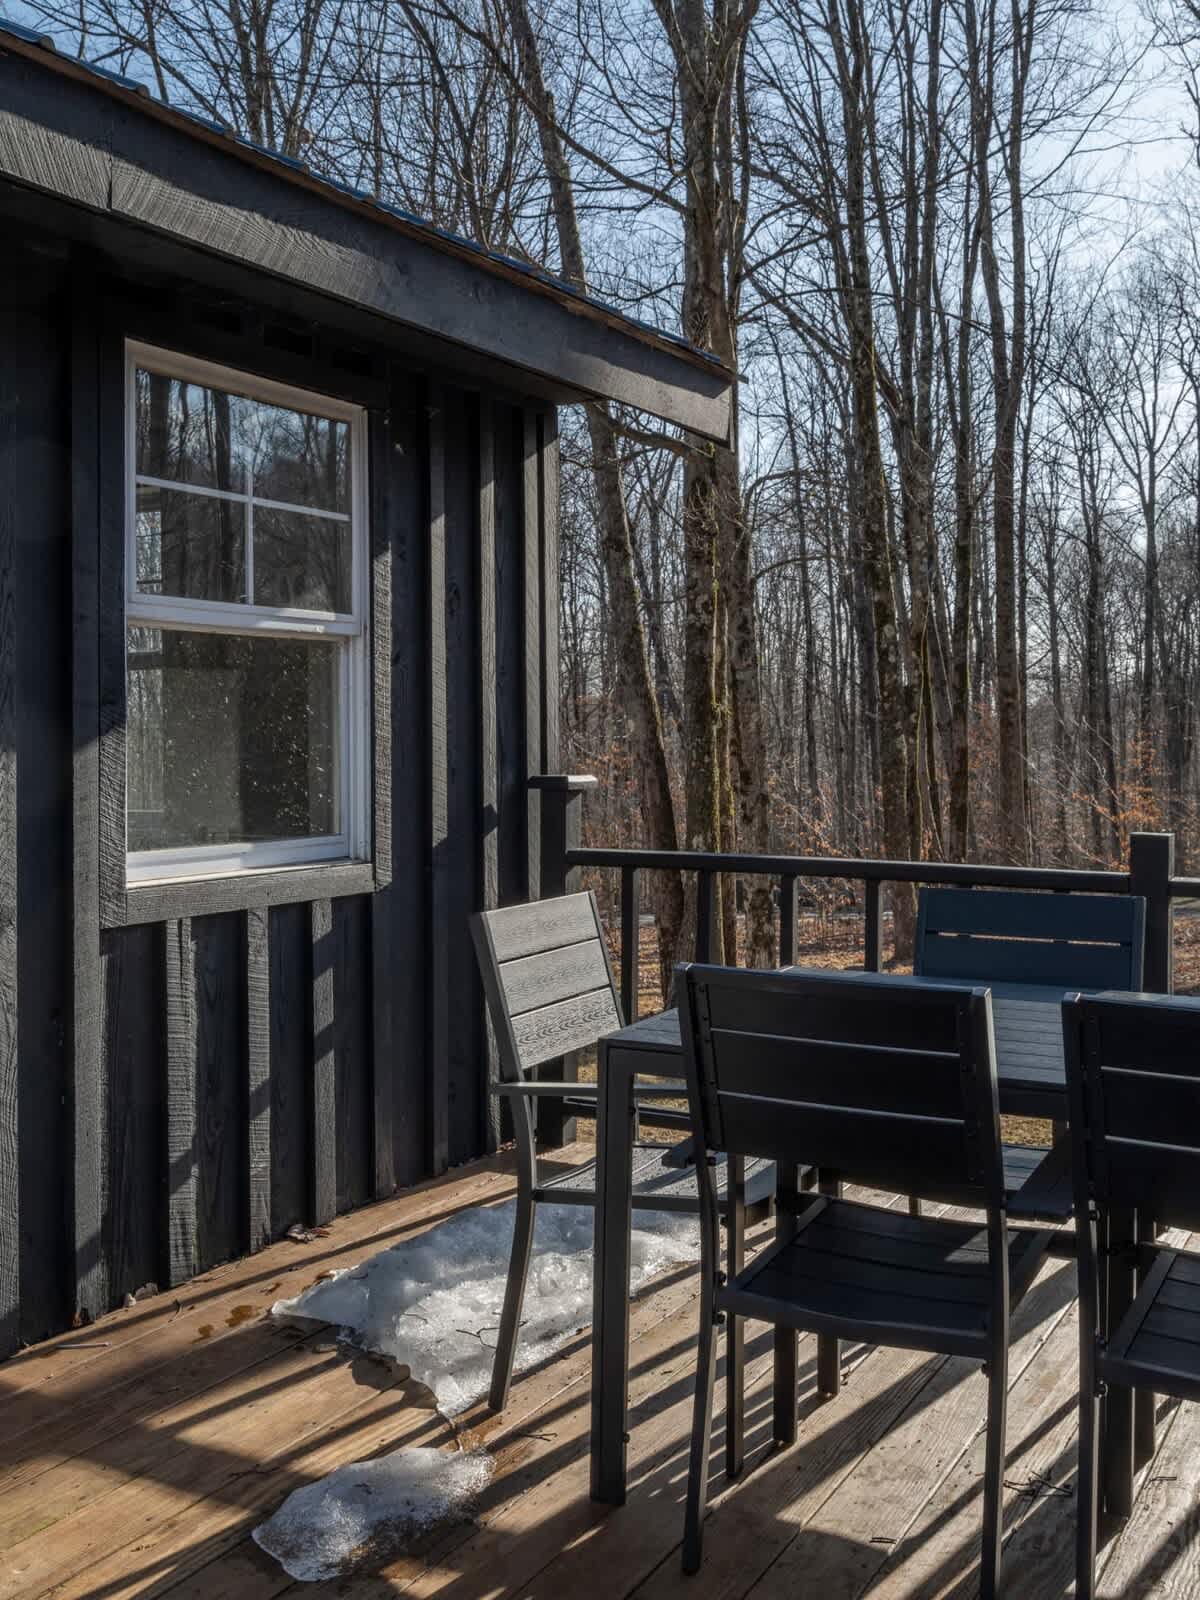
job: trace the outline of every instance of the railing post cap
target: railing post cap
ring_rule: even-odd
[[[586,792],[598,787],[599,781],[596,776],[583,774],[542,774],[531,776],[528,780],[528,787],[535,790],[553,792]]]

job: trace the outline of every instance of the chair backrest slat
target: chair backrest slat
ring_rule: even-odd
[[[599,930],[593,898],[588,892],[515,905],[478,914],[490,927],[497,962],[504,963],[525,957],[558,950],[566,946],[599,937]]]
[[[527,1069],[566,1053],[594,1046],[601,1036],[618,1028],[620,1021],[610,990],[605,989],[574,997],[555,1004],[533,1009],[511,1019],[523,1069]]]
[[[1164,1225],[1200,1228],[1200,1001],[1168,997],[1101,995],[1077,997],[1064,1002],[1064,1045],[1072,1103],[1071,1127],[1078,1199],[1093,1200],[1099,1207],[1140,1208]]]
[[[501,963],[500,976],[507,1005],[514,1016],[596,991],[608,991],[610,980],[605,954],[598,940],[594,937],[584,942]]]
[[[594,896],[587,892],[475,914],[471,919],[471,929],[497,1038],[502,1075],[509,1081],[517,1081],[530,1069],[572,1051],[586,1049],[621,1026],[620,1008]]]
[[[1140,896],[1066,895],[998,890],[926,888],[920,894],[914,970],[921,975],[975,981],[1034,983],[1063,988],[1137,990],[1141,985],[1144,943],[1145,901]]]
[[[686,973],[682,1026],[694,1117],[708,1149],[813,1164],[902,1190],[975,1189],[992,1205],[1000,1193],[998,1114],[990,1000],[986,992],[918,985],[859,974],[764,973],[692,965]]]

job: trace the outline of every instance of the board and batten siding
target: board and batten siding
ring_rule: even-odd
[[[374,655],[376,872],[348,868],[265,876],[235,909],[207,889],[124,892],[120,853],[124,720],[120,381],[114,382],[114,331],[145,337],[146,326],[124,326],[92,264],[61,250],[12,252],[0,267],[0,1354],[106,1310],[151,1281],[164,1289],[302,1224],[316,1223],[494,1147],[499,1127],[485,1091],[491,1047],[466,929],[470,911],[525,898],[537,889],[538,805],[527,779],[557,765],[557,434],[553,411],[407,365],[395,349],[376,362],[370,397],[373,633],[391,644]],[[237,366],[228,336],[211,352],[197,323],[174,346]],[[302,384],[304,364],[291,352],[274,374]],[[306,386],[330,393],[328,374],[314,371]],[[260,347],[246,368],[273,375]]]

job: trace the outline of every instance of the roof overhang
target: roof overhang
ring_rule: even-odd
[[[384,207],[146,96],[135,88],[7,32],[0,32],[0,178],[374,314],[448,346],[510,367],[515,387],[522,372],[569,398],[606,398],[644,411],[716,442],[728,441],[734,373],[702,352],[635,322],[556,281]]]

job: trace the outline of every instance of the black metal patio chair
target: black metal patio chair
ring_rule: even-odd
[[[1032,1283],[1050,1241],[1046,1230],[1009,1230],[1005,1210],[990,994],[987,990],[921,985],[856,973],[776,974],[693,965],[681,968],[678,988],[688,1092],[698,1148],[735,1162],[773,1158],[780,1169],[776,1239],[728,1281],[719,1269],[717,1195],[710,1166],[699,1164],[702,1256],[700,1338],[683,1550],[684,1571],[700,1567],[708,1473],[717,1323],[742,1316],[775,1324],[775,1438],[791,1444],[797,1432],[797,1331],[975,1358],[987,1363],[988,1392],[981,1590],[984,1600],[996,1595],[999,1576],[1010,1309]],[[918,1217],[825,1194],[800,1196],[788,1170],[802,1160],[904,1193],[933,1188],[985,1209],[986,1223]]]
[[[988,889],[924,888],[919,897],[914,973],[928,977],[1085,990],[1140,990],[1142,978],[1145,920],[1145,898],[1130,895],[1060,894]]]
[[[1058,990],[1139,990],[1142,979],[1145,929],[1145,900],[1126,895],[1066,895],[990,889],[925,888],[920,891],[913,972],[921,977]],[[1070,1145],[1064,1128],[1056,1128],[1052,1149],[1005,1143],[1003,1161],[1009,1215],[1020,1220],[1065,1221],[1071,1213]]]
[[[490,1089],[511,1104],[517,1157],[516,1220],[490,1391],[490,1406],[498,1412],[507,1402],[531,1256],[536,1206],[539,1202],[591,1207],[595,1205],[595,1160],[539,1180],[533,1101],[556,1096],[573,1115],[596,1115],[597,1084],[533,1081],[533,1070],[568,1053],[589,1049],[622,1026],[621,1007],[594,896],[590,891],[473,915],[470,926],[496,1040],[500,1079]],[[636,1130],[633,1207],[638,1210],[698,1212],[700,1201],[694,1165],[679,1166],[671,1159],[675,1146],[646,1140]],[[735,1208],[731,1247],[743,1237],[745,1222],[766,1215],[774,1197],[774,1169],[766,1161],[739,1172],[731,1189],[722,1181],[720,1209]],[[634,1092],[640,1106],[683,1097],[684,1083],[654,1079]],[[691,1127],[687,1112],[660,1109],[646,1114],[661,1125]],[[739,1447],[731,1433],[730,1453]]]
[[[1151,1242],[1134,1227],[1135,1211],[1163,1226],[1200,1229],[1200,1001],[1170,997],[1074,996],[1063,1005],[1079,1269],[1080,1394],[1076,1597],[1088,1600],[1094,1595],[1099,1512],[1100,1399],[1107,1384],[1200,1401],[1200,1254]],[[1119,1260],[1135,1268],[1137,1294],[1114,1328],[1108,1327],[1104,1309],[1106,1268]]]

